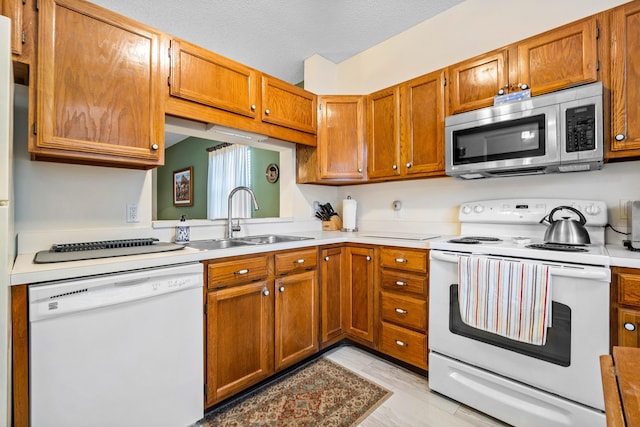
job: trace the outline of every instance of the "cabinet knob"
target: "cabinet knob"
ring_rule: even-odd
[[[625,135],[623,134],[617,134],[615,137],[615,138],[617,141],[621,141],[625,139]]]
[[[502,88],[498,90],[497,94],[500,95],[504,95],[505,93],[504,89]]]
[[[265,109],[265,115],[269,115],[270,114],[270,110],[269,109]]]
[[[395,308],[395,312],[399,314],[407,314],[408,312],[407,310],[400,308]]]
[[[400,281],[396,281],[395,284],[395,285],[400,286],[407,286],[407,282]]]
[[[407,347],[408,345],[408,344],[404,342],[399,340],[395,340],[395,344],[402,347]]]
[[[397,258],[396,257],[395,262],[400,263],[406,263],[409,262],[405,259],[401,258]]]
[[[263,291],[263,295],[266,296],[270,295],[270,294],[269,290],[266,289]]]
[[[363,171],[363,169],[362,168],[358,168],[357,172],[358,170],[358,173],[362,173]]]
[[[397,166],[395,163],[392,167],[393,170],[397,170]]]
[[[159,149],[159,145],[157,144],[153,144],[151,147],[154,151]]]
[[[521,90],[525,90],[529,88],[529,86],[525,83],[519,83],[518,86]]]
[[[624,328],[628,331],[635,331],[636,327],[635,323],[627,322],[625,323],[624,324]]]
[[[370,255],[369,257],[368,255],[366,258],[367,261],[370,261],[371,259]]]
[[[249,269],[244,269],[242,270],[241,270],[234,272],[234,274],[239,275],[244,275],[248,273],[249,271]]]
[[[325,261],[329,261],[329,256],[325,256],[324,259]]]
[[[410,162],[406,164],[407,169],[408,168],[411,168],[412,167],[412,163]]]
[[[280,286],[279,289],[280,292],[284,292],[285,289],[284,286]]]
[[[254,104],[253,103],[250,107],[251,111],[255,111],[256,109],[256,105]]]

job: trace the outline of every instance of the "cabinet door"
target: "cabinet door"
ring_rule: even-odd
[[[613,345],[628,347],[640,347],[640,311],[620,308],[618,310],[618,343]]]
[[[399,85],[373,93],[368,96],[368,177],[373,178],[395,177],[400,175],[400,104]]]
[[[403,155],[402,173],[406,175],[432,174],[438,172],[444,173],[444,71],[437,71],[412,80],[403,85],[401,89],[402,121],[403,130],[401,144]]]
[[[207,392],[206,405],[209,406],[273,374],[273,295],[267,281],[245,285],[208,293],[207,334]]]
[[[610,157],[640,156],[640,90],[640,67],[636,64],[640,54],[640,2],[631,2],[613,10],[611,24],[611,110],[612,114],[611,121],[611,142]]]
[[[552,30],[518,43],[518,82],[510,82],[517,85],[526,84],[531,88],[532,96],[554,91],[578,83],[594,82],[598,79],[597,48],[597,24],[596,17],[587,19]]]
[[[275,363],[276,371],[289,366],[317,352],[318,348],[317,332],[318,328],[318,317],[317,280],[315,271],[310,271],[277,279],[275,283]]]
[[[257,72],[248,67],[185,41],[175,39],[171,40],[171,54],[170,95],[250,117],[256,117],[257,101]]]
[[[0,10],[1,14],[10,18],[11,20],[11,47],[13,55],[21,55],[23,42],[23,27],[24,5],[21,0],[5,0],[0,3]]]
[[[509,84],[508,61],[508,49],[500,49],[464,61],[448,67],[448,92],[449,98],[448,115],[473,110],[493,105],[494,99],[500,89],[507,90]]]
[[[318,98],[320,112],[318,123],[318,143],[317,147],[319,160],[320,179],[364,179],[365,175],[364,170],[365,139],[364,122],[364,96],[324,96]]]
[[[306,132],[315,134],[317,127],[317,96],[301,88],[275,78],[266,75],[262,75],[262,106],[261,117],[262,121]]]
[[[42,0],[40,5],[39,30],[37,121],[37,137],[35,145],[29,148],[37,158],[49,159],[54,158],[73,162],[143,168],[150,168],[162,164],[164,157],[164,116],[162,82],[160,71],[160,33],[134,21],[89,3],[75,0]]]
[[[333,248],[321,250],[320,278],[321,294],[321,342],[323,343],[335,338],[340,337],[344,332],[344,326],[343,305],[344,299],[343,290],[344,258],[344,248]]]
[[[369,248],[347,247],[346,252],[346,265],[347,273],[345,290],[346,322],[346,332],[356,337],[360,338],[373,344],[375,335],[374,326],[374,250]]]

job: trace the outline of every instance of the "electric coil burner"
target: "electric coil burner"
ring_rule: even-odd
[[[531,244],[526,246],[527,248],[543,250],[547,250],[567,252],[588,252],[588,249],[585,248],[584,245],[574,245],[554,243],[543,243],[541,244]]]
[[[464,237],[456,238],[448,240],[449,243],[474,244],[477,244],[485,242],[500,242],[503,240],[497,237],[475,236]]]

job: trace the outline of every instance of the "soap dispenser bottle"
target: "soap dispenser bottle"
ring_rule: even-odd
[[[189,242],[190,236],[190,228],[187,224],[185,215],[181,215],[178,225],[176,225],[175,238],[175,243],[181,244],[185,244]]]

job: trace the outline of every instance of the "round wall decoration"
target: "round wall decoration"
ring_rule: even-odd
[[[274,183],[278,181],[279,177],[279,168],[277,164],[273,163],[272,163],[267,166],[266,171],[266,180],[270,183]]]

